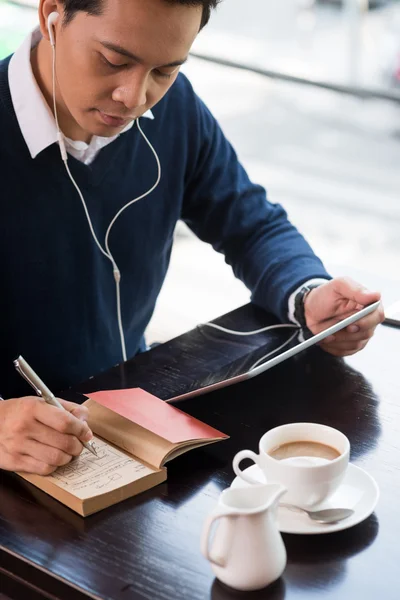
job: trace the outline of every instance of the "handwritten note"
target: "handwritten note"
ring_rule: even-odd
[[[84,448],[80,456],[67,465],[58,469],[47,478],[55,484],[83,500],[101,494],[114,490],[139,479],[153,472],[153,470],[98,438],[93,438],[98,456],[96,457]]]

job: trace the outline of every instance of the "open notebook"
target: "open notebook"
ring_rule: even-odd
[[[229,437],[224,434],[139,388],[105,391],[88,394],[89,398],[85,403],[89,410],[89,425],[95,434],[94,441],[98,458],[85,449],[80,456],[67,465],[56,470],[53,474],[46,476],[17,473],[22,477],[80,514],[86,516],[157,485],[167,478],[165,463],[179,455],[192,449],[222,440]]]

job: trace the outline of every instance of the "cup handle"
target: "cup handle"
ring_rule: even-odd
[[[227,557],[231,544],[231,535],[228,535],[223,545],[223,549],[220,556],[211,556],[209,549],[209,541],[211,530],[213,523],[222,518],[228,518],[236,515],[236,513],[225,511],[227,512],[216,511],[215,513],[210,515],[206,520],[203,527],[201,539],[201,551],[204,557],[210,562],[219,567],[225,567]]]
[[[236,454],[233,460],[233,469],[236,475],[248,483],[253,484],[260,484],[261,482],[249,475],[244,471],[241,470],[239,466],[241,461],[246,458],[253,460],[255,464],[259,466],[259,455],[250,450],[242,450]],[[266,481],[265,475],[263,473],[265,479]]]

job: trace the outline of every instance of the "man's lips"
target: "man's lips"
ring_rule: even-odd
[[[110,115],[99,110],[98,112],[99,112],[100,117],[105,124],[109,126],[118,128],[123,126],[127,124],[131,119],[124,118],[116,116]]]

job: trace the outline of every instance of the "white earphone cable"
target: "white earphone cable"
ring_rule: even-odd
[[[234,335],[241,336],[245,336],[258,334],[270,330],[282,328],[290,328],[301,329],[297,325],[293,324],[280,324],[269,326],[259,329],[251,331],[244,332],[228,329],[213,323],[204,323],[197,326],[200,327],[204,326],[212,328]]]
[[[83,195],[80,189],[72,175],[70,171],[67,159],[64,159],[63,161],[69,177],[75,188],[79,196],[84,209],[87,220],[89,225],[90,231],[99,249],[103,254],[105,256],[111,261],[114,267],[116,266],[111,254],[106,252],[101,245],[98,239],[94,230],[93,226]]]
[[[109,247],[108,240],[111,230],[116,221],[119,217],[128,207],[147,196],[155,190],[159,183],[161,178],[161,166],[158,155],[148,139],[142,130],[139,123],[139,119],[136,119],[136,124],[142,136],[148,145],[152,152],[156,160],[158,173],[156,181],[153,185],[149,190],[138,197],[134,199],[129,202],[118,211],[110,223],[106,233],[105,240],[105,245],[107,252],[111,255]]]
[[[249,371],[251,371],[255,368],[261,363],[272,355],[283,349],[285,347],[291,343],[294,338],[298,335],[298,331],[295,331],[285,342],[278,347],[268,353],[259,359],[250,367]]]
[[[55,95],[56,87],[56,52],[55,45],[51,44],[52,50],[52,85],[53,103],[53,107],[55,122],[56,122],[57,132],[61,131],[60,130],[58,121],[58,117],[56,105],[56,93]]]
[[[213,323],[204,323],[197,326],[200,327],[208,327],[216,329],[221,331],[227,333],[238,336],[249,336],[254,335],[265,332],[270,330],[286,328],[295,329],[296,331],[282,344],[278,347],[269,352],[256,361],[248,370],[250,372],[265,360],[291,343],[291,342],[298,334],[301,330],[301,328],[294,324],[278,324],[269,326],[255,330],[243,332],[229,329]]]
[[[81,191],[70,171],[68,164],[68,157],[63,136],[59,126],[56,102],[56,51],[55,44],[52,43],[52,80],[53,102],[54,115],[57,131],[58,142],[62,159],[68,175],[77,192],[82,203],[91,234],[96,244],[103,255],[109,259],[113,266],[113,272],[116,285],[117,318],[121,344],[122,356],[125,362],[127,358],[125,339],[122,321],[120,286],[121,275],[117,264],[114,259],[109,246],[109,236],[112,228],[118,218],[126,208],[147,196],[155,190],[161,179],[161,166],[159,158],[154,148],[142,130],[139,123],[139,119],[136,119],[137,128],[151,150],[156,160],[157,166],[157,177],[155,182],[149,190],[138,197],[130,201],[117,212],[108,226],[105,237],[105,251],[100,243],[96,235],[85,200]]]
[[[55,45],[52,45],[53,55],[52,68],[53,90],[53,106],[56,125],[61,156],[70,179],[77,191],[82,203],[90,229],[92,235],[100,251],[114,264],[112,257],[109,253],[105,252],[98,240],[94,230],[88,210],[84,199],[80,189],[73,177],[68,166],[68,158],[62,133],[59,127],[57,107],[56,104],[56,70],[55,66],[56,60],[56,50]]]

